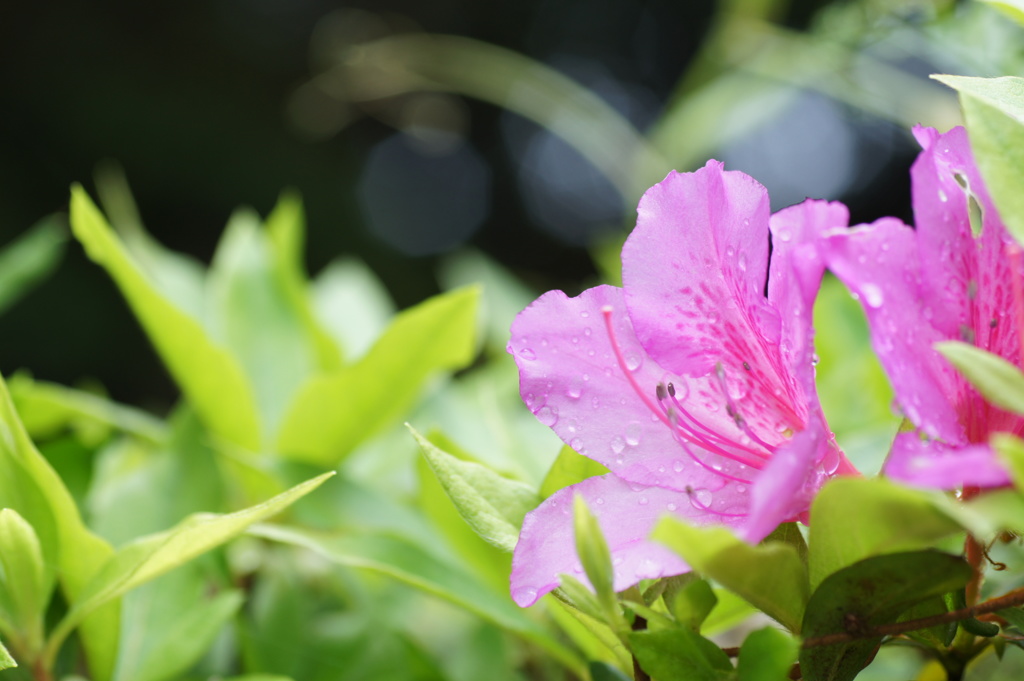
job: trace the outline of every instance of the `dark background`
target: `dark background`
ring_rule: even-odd
[[[436,293],[435,266],[442,253],[415,255],[375,235],[358,193],[374,149],[395,137],[395,129],[371,117],[357,118],[332,138],[310,140],[287,123],[286,104],[296,88],[310,77],[310,40],[320,19],[341,8],[361,8],[427,31],[469,36],[515,50],[564,69],[601,91],[631,93],[626,112],[640,128],[657,115],[708,29],[713,3],[632,0],[487,2],[465,0],[342,3],[323,0],[192,0],[173,4],[64,1],[8,4],[0,13],[0,243],[4,243],[48,213],[66,210],[69,183],[82,181],[90,191],[97,162],[112,158],[124,167],[148,229],[165,245],[208,262],[223,226],[233,208],[246,203],[265,215],[285,186],[300,190],[308,212],[308,266],[313,274],[337,254],[356,253],[382,278],[401,307]],[[71,242],[58,272],[0,318],[0,372],[28,368],[38,377],[70,384],[95,377],[119,400],[160,408],[171,401],[175,391],[111,281]],[[471,234],[434,250],[469,244],[490,254],[540,290],[555,286],[571,288],[595,273],[589,255],[580,245],[612,224],[625,224],[634,207],[609,203],[592,215],[569,202],[561,207],[565,231],[537,219],[515,144],[537,129],[487,104],[466,101],[467,143],[489,172],[486,215]],[[907,217],[907,169],[915,151],[911,141],[889,124],[860,116],[854,126],[859,153],[875,160],[870,178],[827,198],[847,200],[856,220],[872,220],[886,213]],[[798,29],[809,23],[820,4],[805,0],[791,4],[782,23]],[[411,178],[375,181],[401,203],[401,182],[416,182],[414,162]],[[757,176],[772,191],[774,177]]]

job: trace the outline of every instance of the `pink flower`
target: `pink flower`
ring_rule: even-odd
[[[847,211],[841,204],[808,201],[770,216],[767,192],[756,180],[713,161],[694,173],[673,173],[646,193],[639,205],[637,226],[622,249],[624,287],[597,286],[572,299],[560,291],[546,292],[515,319],[508,348],[519,365],[522,397],[533,413],[576,451],[604,464],[612,472],[558,491],[526,517],[513,558],[512,597],[524,607],[558,585],[560,573],[585,579],[575,553],[572,525],[572,496],[581,494],[600,522],[613,557],[617,591],[643,580],[687,572],[688,568],[678,556],[647,538],[658,517],[670,512],[699,525],[716,523],[732,526],[748,541],[760,541],[781,522],[800,518],[823,481],[833,473],[853,471],[827,429],[815,391],[811,311],[824,269],[813,240],[831,228],[847,226]],[[769,263],[769,228],[774,242]]]
[[[862,302],[871,329],[873,345],[892,383],[901,410],[919,431],[897,435],[884,471],[890,477],[919,486],[952,489],[964,486],[989,487],[1008,484],[1010,479],[988,445],[989,435],[996,432],[1024,433],[1024,420],[990,405],[932,346],[938,341],[955,340],[971,343],[1020,366],[1019,304],[1013,291],[1021,285],[1020,267],[1014,261],[1012,241],[989,198],[972,157],[965,130],[959,127],[941,135],[933,129],[917,127],[913,132],[924,149],[911,169],[915,230],[890,217],[828,238],[823,248],[828,265]]]

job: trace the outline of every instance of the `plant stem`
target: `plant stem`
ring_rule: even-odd
[[[806,639],[801,646],[807,648],[837,644],[861,639],[900,634],[951,622],[959,621],[996,612],[1000,610],[1024,604],[1024,587],[1012,591],[1000,597],[991,599],[980,604],[941,614],[907,621],[870,627],[855,634],[846,632],[827,635]]]

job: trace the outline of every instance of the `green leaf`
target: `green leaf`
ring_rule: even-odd
[[[670,630],[631,632],[628,636],[630,647],[643,670],[653,678],[662,679],[684,679],[688,681],[720,681],[722,672],[732,671],[733,667],[727,655],[714,643],[693,632],[682,629],[668,629]]]
[[[718,599],[708,582],[702,579],[687,579],[683,585],[678,586],[673,583],[673,578],[670,578],[663,597],[670,612],[679,624],[695,632],[700,632],[701,626],[718,604]]]
[[[17,667],[18,665],[0,640],[0,670]]]
[[[540,496],[545,499],[558,491],[571,485],[579,483],[588,478],[609,473],[608,469],[601,464],[589,458],[579,454],[568,445],[564,445],[548,471],[541,485]]]
[[[519,529],[526,513],[534,509],[540,502],[538,495],[526,484],[511,480],[478,463],[463,461],[443,451],[410,427],[411,431],[431,468],[461,516],[479,536],[492,545],[507,552],[512,552],[518,539]]]
[[[589,509],[584,498],[578,494],[574,496],[573,509],[573,522],[576,552],[585,573],[607,613],[617,615],[618,609],[613,583],[614,573],[610,551],[597,519]]]
[[[1003,409],[1024,415],[1024,375],[1019,368],[999,356],[966,343],[955,341],[943,341],[934,346],[990,403]]]
[[[1018,242],[1024,242],[1024,193],[1019,191],[1024,172],[1024,79],[1013,77],[987,79],[942,75],[934,78],[958,91],[965,117],[972,150],[987,189],[1006,227]]]
[[[109,545],[86,528],[71,495],[51,466],[36,450],[16,414],[4,381],[0,377],[0,507],[12,508],[29,523],[38,537],[43,559],[44,584],[52,582],[55,574],[59,578],[62,590],[68,600],[76,598],[101,565],[114,552]],[[109,679],[113,670],[119,627],[119,611],[115,603],[84,621],[79,629],[93,677],[101,681]]]
[[[69,427],[80,430],[85,428],[106,430],[112,427],[154,444],[164,441],[168,432],[162,421],[141,410],[114,402],[96,394],[45,381],[35,380],[23,371],[12,376],[9,382],[10,392],[26,430],[34,439],[49,439]]]
[[[810,597],[803,624],[804,641],[832,634],[866,632],[875,626],[896,622],[902,613],[916,604],[963,587],[971,577],[972,570],[961,557],[930,550],[871,557],[848,566],[826,578]],[[800,653],[801,668],[807,681],[851,681],[866,665],[882,637],[877,636],[829,645],[806,647]]]
[[[122,637],[115,681],[166,681],[179,678],[205,654],[241,606],[244,599],[243,592],[236,590],[221,591],[211,597],[208,593],[211,586],[204,575],[204,569],[193,562],[184,568],[165,575],[127,594],[124,599]]]
[[[511,554],[483,540],[464,519],[431,467],[426,458],[422,457],[415,461],[419,485],[418,504],[435,529],[443,536],[455,551],[466,567],[492,586],[496,592],[504,593],[508,589],[511,560]],[[448,442],[444,447],[450,451],[455,448]],[[442,441],[441,436],[435,435],[435,440]]]
[[[344,352],[345,357],[350,363],[363,356],[387,327],[396,311],[388,290],[380,280],[362,261],[351,258],[341,258],[333,261],[320,272],[313,284],[312,291],[312,302],[319,321]]]
[[[1020,0],[980,0],[983,2],[1001,11],[1006,15],[1024,27],[1024,1]]]
[[[55,629],[50,642],[51,649],[60,642],[83,617],[103,604],[230,540],[244,531],[252,524],[276,514],[298,499],[314,490],[335,473],[328,472],[293,488],[256,506],[226,515],[208,514],[194,514],[168,531],[144,537],[121,548],[112,556],[72,603],[68,612]]]
[[[37,536],[32,527],[13,508],[0,509],[0,621],[6,620],[16,632],[20,643],[17,647],[25,653],[33,657],[39,652],[43,639],[43,618],[53,585],[44,569],[42,550]]]
[[[359,443],[392,423],[409,410],[428,378],[439,370],[461,368],[470,362],[474,354],[475,320],[479,289],[467,288],[436,296],[399,314],[367,355],[355,364],[334,373],[315,377],[306,382],[293,400],[280,430],[276,449],[286,457],[324,466],[334,466]]]
[[[996,433],[991,437],[990,442],[1000,461],[1009,472],[1014,485],[1018,491],[1024,491],[1024,440],[1007,433]]]
[[[275,433],[297,389],[318,369],[317,345],[294,300],[305,295],[301,284],[288,277],[289,285],[284,287],[279,271],[283,265],[276,263],[270,239],[263,229],[258,215],[250,209],[239,209],[231,216],[211,264],[208,280],[209,297],[212,309],[208,323],[212,337],[222,341],[232,356],[238,360],[251,384],[265,433]],[[341,358],[336,356],[325,368],[338,368]],[[278,262],[286,256],[276,255]]]
[[[752,546],[739,539],[726,528],[718,527],[698,528],[690,526],[674,518],[666,518],[660,521],[652,534],[653,539],[667,545],[695,569],[743,598],[793,631],[798,633],[809,591],[806,568],[797,551],[792,545],[776,542]]]
[[[588,666],[591,681],[630,681],[630,678],[617,668],[605,662],[590,662]]]
[[[936,541],[958,533],[961,527],[946,513],[940,510],[929,493],[897,486],[885,480],[844,477],[830,480],[817,495],[811,509],[809,552],[809,569],[811,589],[817,588],[828,575],[869,556],[935,546]]]
[[[999,610],[997,614],[1005,619],[1014,627],[1021,631],[1024,631],[1024,608],[1016,607]]]
[[[249,383],[236,359],[223,347],[214,342],[196,319],[188,315],[161,293],[129,254],[86,193],[79,185],[73,185],[71,200],[71,226],[75,235],[85,248],[90,258],[105,268],[118,286],[170,372],[184,393],[213,433],[236,445],[252,450],[260,449],[260,432],[258,411]]]
[[[261,524],[249,532],[264,538],[307,548],[338,564],[370,570],[386,575],[446,600],[480,616],[498,626],[540,646],[553,658],[579,676],[583,675],[586,666],[578,656],[530,618],[525,611],[514,605],[508,596],[497,594],[459,566],[444,560],[407,540],[379,533],[367,535],[350,534],[339,536],[303,529]]]
[[[55,270],[62,256],[67,238],[65,227],[61,218],[57,216],[50,216],[40,221],[0,251],[0,315],[42,280]]]
[[[739,652],[737,668],[739,681],[787,681],[790,677],[789,673],[797,659],[800,644],[792,637],[774,628],[768,627],[751,632],[744,641]]]
[[[273,246],[271,252],[273,259],[274,273],[281,288],[304,328],[318,367],[322,371],[331,371],[341,368],[341,354],[338,346],[314,313],[314,307],[303,262],[303,253],[305,245],[305,212],[300,198],[295,192],[284,192],[266,220],[266,232]]]

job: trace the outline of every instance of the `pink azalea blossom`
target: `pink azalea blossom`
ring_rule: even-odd
[[[888,476],[917,486],[952,489],[963,486],[990,487],[1008,484],[1010,479],[987,443],[992,432],[1024,433],[1024,419],[990,405],[932,346],[938,341],[964,340],[1020,366],[1020,301],[1015,302],[1014,288],[1020,289],[1021,277],[1012,241],[991,202],[973,160],[965,129],[956,128],[943,135],[932,129],[918,127],[913,132],[924,149],[912,167],[912,196],[916,230],[891,217],[829,237],[823,248],[828,265],[861,301],[870,326],[873,346],[892,383],[900,409],[919,431],[898,434],[884,469]]]
[[[841,204],[809,201],[771,216],[766,189],[751,178],[713,161],[694,173],[673,173],[645,194],[639,205],[637,226],[622,249],[624,287],[597,286],[571,299],[559,290],[545,293],[516,318],[508,348],[519,365],[522,397],[533,413],[578,452],[600,462],[612,472],[558,491],[526,517],[513,558],[512,597],[524,607],[558,585],[560,573],[585,579],[575,553],[572,525],[572,496],[581,494],[600,522],[613,557],[615,589],[622,590],[641,580],[683,573],[689,569],[677,555],[647,538],[659,517],[670,512],[694,524],[732,525],[746,541],[760,541],[781,522],[802,518],[819,486],[832,474],[853,471],[826,426],[815,391],[811,312],[824,267],[813,241],[832,228],[847,226],[847,211]],[[774,243],[769,259],[769,229]]]

